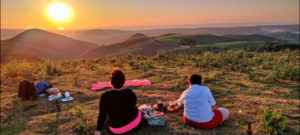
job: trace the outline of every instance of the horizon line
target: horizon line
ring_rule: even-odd
[[[280,25],[299,25],[300,23],[300,22],[252,22],[246,23],[242,22],[240,23],[219,23],[199,24],[172,24],[152,25],[132,25],[112,26],[105,26],[90,28],[82,28],[78,29],[74,28],[66,29],[63,31],[71,31],[90,30],[102,29],[105,30],[125,30],[129,31],[142,30],[147,30],[166,29],[179,29],[198,28],[213,28],[232,27],[242,27],[261,26]],[[48,29],[36,27],[29,27],[27,28],[0,28],[2,30],[21,30],[34,29],[38,29],[54,31],[59,30],[57,29]]]

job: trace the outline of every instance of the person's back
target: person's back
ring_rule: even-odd
[[[178,104],[178,106],[185,105],[184,108],[184,113],[183,118],[185,123],[191,125],[201,128],[213,128],[221,124],[222,124],[223,121],[229,117],[229,112],[227,109],[223,108],[214,109],[214,106],[216,103],[211,92],[208,87],[204,86],[201,86],[201,82],[202,78],[201,75],[195,74],[191,74],[188,80],[189,82],[189,88],[184,91],[181,95],[180,97],[174,105]]]
[[[101,107],[100,109],[106,110],[106,112],[108,115],[110,119],[111,125],[113,127],[120,127],[124,126],[124,122],[126,124],[131,122],[131,121],[135,119],[138,113],[138,110],[136,106],[136,96],[132,91],[131,89],[123,89],[121,90],[111,90],[104,93],[101,97]]]
[[[109,124],[109,129],[112,133],[117,134],[122,134],[130,131],[137,127],[140,123],[142,118],[141,112],[138,110],[136,106],[137,98],[134,92],[130,89],[122,89],[123,86],[125,82],[125,76],[122,71],[118,70],[114,70],[111,74],[111,82],[113,89],[102,94],[99,104],[99,114],[97,124],[97,129],[95,133],[97,135],[101,134],[100,130],[101,131],[103,127],[106,120],[109,120],[110,126]]]
[[[213,110],[212,112],[212,107],[215,103],[214,99],[212,98],[210,90],[209,91],[208,87],[202,86],[196,84],[194,85],[193,85],[186,90],[186,97],[184,103],[185,101],[184,114],[185,116],[190,119],[199,122],[206,122],[210,120],[214,115]]]

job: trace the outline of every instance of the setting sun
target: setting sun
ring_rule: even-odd
[[[63,21],[67,20],[70,16],[71,12],[70,8],[65,5],[65,4],[60,3],[57,3],[50,5],[48,9],[47,8],[48,14],[50,17],[51,18],[56,21]]]
[[[64,27],[58,27],[57,30],[63,31],[64,29]]]

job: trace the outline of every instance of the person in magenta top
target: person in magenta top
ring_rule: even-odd
[[[135,94],[132,90],[127,88],[123,88],[123,86],[125,82],[125,76],[122,71],[118,70],[114,70],[111,74],[111,78],[112,90],[107,91],[103,93],[100,99],[99,106],[99,113],[95,135],[100,135],[104,125],[105,121],[108,119],[110,124],[109,129],[112,133],[117,134],[121,134],[126,133],[134,129],[140,124],[142,119],[142,115],[140,111],[138,110],[136,106],[137,98]]]
[[[222,124],[223,121],[229,117],[229,112],[226,108],[221,108],[215,109],[216,102],[209,88],[205,86],[201,86],[201,82],[202,78],[201,75],[197,74],[192,74],[188,79],[189,84],[189,88],[186,89],[182,94],[178,100],[173,104],[175,105],[182,106],[184,103],[184,111],[183,118],[185,123],[200,128],[213,128],[221,124]]]

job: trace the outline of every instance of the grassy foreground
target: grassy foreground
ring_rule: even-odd
[[[299,134],[300,115],[299,112],[299,59],[300,61],[299,51],[292,51],[286,50],[281,52],[249,53],[242,51],[232,51],[215,53],[207,52],[197,55],[168,55],[164,52],[159,52],[155,57],[135,56],[130,55],[122,57],[103,58],[84,60],[54,61],[46,60],[31,63],[22,61],[13,61],[1,66],[1,135],[8,134],[93,134],[95,129],[98,113],[98,105],[101,94],[108,89],[96,91],[90,91],[91,84],[101,81],[109,81],[109,75],[113,68],[119,68],[125,72],[127,79],[148,78],[154,85],[132,88],[137,95],[138,99],[138,105],[145,104],[154,104],[157,100],[161,100],[166,103],[171,100],[178,98],[183,90],[187,87],[187,76],[192,73],[201,73],[204,77],[204,85],[208,86],[212,91],[217,103],[217,107],[224,107],[230,110],[230,119],[226,121],[220,126],[214,129],[208,130],[198,129],[184,124],[182,120],[183,109],[173,113],[168,113],[164,116],[167,121],[166,125],[161,127],[151,127],[146,125],[142,125],[142,129],[136,131],[131,134],[245,134],[248,121],[253,122],[252,126],[254,134],[267,134],[267,131],[261,128],[259,118],[264,110],[271,111],[279,110],[288,119],[285,134]],[[23,79],[33,80],[36,83],[40,81],[47,81],[63,91],[69,91],[71,95],[75,100],[69,103],[62,103],[61,106],[62,111],[57,114],[54,102],[49,102],[46,98],[31,102],[22,103],[16,99],[18,88],[18,82]],[[102,134],[109,134],[106,130]]]

